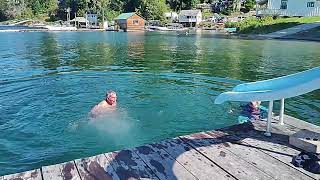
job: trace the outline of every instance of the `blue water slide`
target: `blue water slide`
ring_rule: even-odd
[[[215,100],[215,104],[219,104],[223,103],[227,101],[243,101],[247,102],[252,101],[271,101],[298,96],[315,90],[320,89],[320,67],[316,67],[316,68],[290,75],[262,81],[240,84],[234,87],[231,91],[220,94]]]

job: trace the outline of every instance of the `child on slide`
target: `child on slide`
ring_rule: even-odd
[[[238,122],[240,123],[244,123],[249,121],[253,121],[260,120],[266,118],[268,113],[268,109],[262,106],[261,105],[261,101],[253,101],[243,106],[242,107],[242,111],[239,117],[238,118]]]

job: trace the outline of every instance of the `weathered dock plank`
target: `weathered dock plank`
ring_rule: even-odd
[[[68,180],[81,180],[78,171],[74,162],[75,161],[72,161],[68,162],[59,164],[42,167],[42,171],[43,177],[44,180],[51,180],[49,179],[55,180],[59,179]]]
[[[159,145],[155,144],[150,144],[149,145],[141,146],[133,149],[138,154],[138,156],[154,171],[158,178],[163,180],[170,179],[174,180],[175,179],[197,179],[195,176],[188,171],[180,164],[174,159],[163,149]]]
[[[294,168],[289,166],[267,154],[261,151],[257,148],[248,146],[240,141],[235,141],[238,137],[231,138],[229,134],[225,134],[225,136],[218,137],[223,141],[225,145],[225,149],[229,151],[248,162],[252,164],[259,169],[276,179],[290,179],[297,180],[299,179],[312,180],[312,178],[298,171]],[[205,132],[209,137],[216,138],[216,134],[220,134],[224,132],[210,131],[212,132]]]
[[[118,152],[113,152],[105,154],[112,167],[113,167],[116,173],[119,177],[121,179],[159,179],[152,171],[142,160],[136,153],[131,150],[127,149],[126,150],[116,151]]]
[[[0,177],[0,180],[42,180],[41,173],[40,169],[36,169],[34,170],[28,171],[14,174],[8,175],[6,175],[2,177]]]
[[[202,155],[196,150],[178,138],[173,138],[175,139],[164,140],[159,143],[163,149],[164,149],[181,164],[189,171],[193,174],[199,179],[204,180],[218,179],[221,180],[227,180],[236,179],[222,169]]]
[[[284,115],[285,122],[283,122],[287,125],[293,126],[300,129],[305,129],[316,132],[320,132],[320,127],[315,125],[301,120],[287,115]]]
[[[304,170],[304,169],[296,167],[291,163],[293,156],[297,155],[301,152],[300,151],[289,146],[290,145],[281,144],[281,142],[277,143],[274,141],[276,141],[275,135],[273,135],[273,140],[274,142],[270,142],[263,140],[263,138],[260,139],[256,138],[247,138],[241,141],[244,143],[246,143],[253,147],[257,147],[258,148],[267,154],[298,170],[299,171],[304,173],[316,179],[320,179],[320,175],[314,174]]]
[[[259,169],[241,158],[235,155],[229,151],[225,149],[225,146],[229,146],[218,139],[209,138],[205,133],[197,133],[195,134],[185,136],[181,136],[181,139],[195,148],[202,154],[207,157],[218,165],[226,171],[228,172],[238,179],[275,179]]]
[[[104,154],[99,154],[101,155],[98,155],[86,158],[74,160],[77,167],[82,180],[109,180],[113,179],[114,180],[118,180],[120,179],[109,162]]]
[[[245,146],[256,148],[278,160],[291,167],[313,178],[318,180],[320,179],[320,175],[308,172],[301,168],[296,167],[291,163],[293,156],[300,154],[300,150],[296,148],[289,145],[289,135],[299,130],[299,128],[286,125],[282,126],[283,125],[274,124],[272,130],[272,137],[267,137],[263,135],[264,130],[266,125],[265,122],[256,122],[252,125],[254,125],[254,129],[250,131],[236,131],[233,129],[226,131],[239,139],[242,139],[239,143]]]

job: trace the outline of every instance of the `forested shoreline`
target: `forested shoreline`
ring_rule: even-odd
[[[0,21],[4,21],[14,19],[32,18],[37,19],[44,19],[48,21],[66,20],[66,9],[70,6],[71,14],[71,19],[75,16],[84,16],[85,12],[89,12],[98,14],[100,21],[104,15],[105,19],[111,20],[122,12],[136,12],[148,20],[153,19],[164,20],[163,13],[169,11],[178,11],[184,9],[192,9],[199,3],[212,3],[213,0],[0,0]]]

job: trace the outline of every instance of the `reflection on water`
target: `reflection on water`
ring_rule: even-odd
[[[189,133],[223,127],[237,123],[239,103],[231,102],[220,105],[214,105],[211,100],[220,93],[229,90],[234,86],[245,81],[253,81],[267,79],[298,72],[320,65],[319,43],[290,41],[225,39],[205,34],[178,36],[174,33],[132,33],[110,32],[70,32],[58,33],[37,32],[33,33],[2,33],[0,37],[0,130],[4,136],[0,136],[0,175],[30,169],[114,150],[131,147]],[[316,91],[305,95],[286,100],[286,113],[320,126],[320,92]],[[93,106],[103,98],[107,89],[114,89],[117,93],[119,111],[99,120],[91,121],[87,118],[87,114]],[[274,109],[279,109],[278,101]]]

